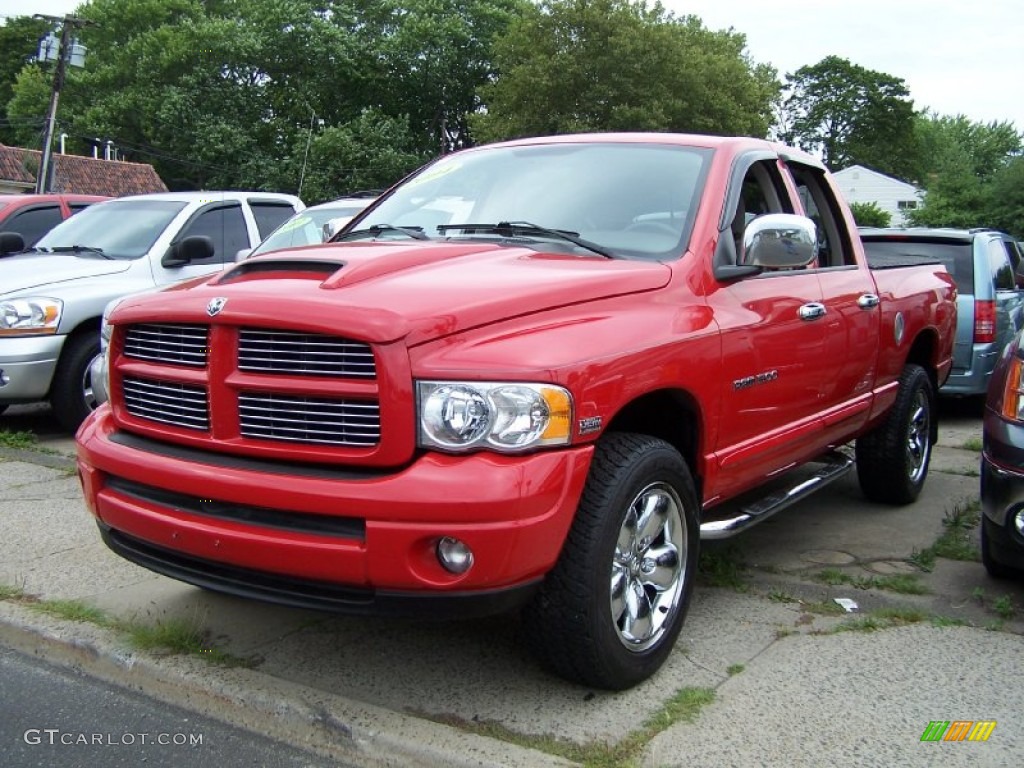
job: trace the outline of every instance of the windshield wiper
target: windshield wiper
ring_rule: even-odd
[[[385,224],[376,224],[364,229],[359,229],[336,235],[327,242],[341,242],[353,238],[369,236],[376,237],[386,232],[398,232],[417,240],[429,240],[430,238],[423,232],[423,227],[415,226],[397,226],[384,223]]]
[[[53,253],[94,253],[99,255],[108,260],[116,260],[113,256],[106,254],[102,249],[95,247],[83,245],[73,245],[71,246],[52,246],[49,250]]]
[[[552,229],[524,221],[505,221],[494,224],[477,224],[477,223],[438,225],[437,230],[442,234],[452,230],[460,230],[469,235],[484,232],[497,234],[503,237],[509,237],[539,235],[553,239],[566,241],[597,254],[611,259],[616,258],[615,254],[595,243],[579,237],[579,233],[568,230]]]

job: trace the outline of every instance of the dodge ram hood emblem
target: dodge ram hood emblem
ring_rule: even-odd
[[[224,297],[217,297],[210,300],[206,308],[208,315],[212,317],[220,313],[226,304],[228,299]]]

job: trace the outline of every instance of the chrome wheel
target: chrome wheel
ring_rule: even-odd
[[[910,482],[916,483],[920,481],[927,467],[931,444],[930,439],[930,401],[926,392],[919,389],[915,394],[911,409],[907,431],[906,446]]]
[[[620,642],[632,651],[643,651],[657,643],[675,615],[684,589],[688,537],[681,501],[673,488],[665,483],[657,482],[649,485],[639,492],[629,505],[619,531],[611,566],[610,583],[610,600],[611,614]]]

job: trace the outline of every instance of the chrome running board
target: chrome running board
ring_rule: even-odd
[[[715,518],[702,523],[700,527],[701,540],[717,540],[731,537],[770,517],[779,511],[807,497],[843,476],[855,466],[855,459],[834,449],[813,461],[789,471],[770,486],[772,489],[768,495],[744,496],[740,501],[728,503],[712,510]]]

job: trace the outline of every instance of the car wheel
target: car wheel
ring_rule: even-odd
[[[698,504],[690,471],[678,451],[663,440],[638,434],[612,433],[602,439],[596,448],[585,489],[558,562],[522,615],[527,644],[544,666],[567,680],[605,689],[622,690],[643,681],[659,669],[672,650],[689,606],[699,547]]]
[[[92,387],[90,369],[92,362],[100,353],[99,334],[85,333],[70,338],[66,344],[54,375],[54,381],[51,389],[50,402],[55,418],[64,429],[74,433],[97,404]]]
[[[901,505],[908,504],[916,500],[925,482],[931,455],[934,405],[935,399],[931,381],[926,371],[916,364],[907,364],[903,370],[896,399],[885,421],[872,431],[857,440],[855,450],[859,484],[865,496],[872,501]]]
[[[989,524],[986,518],[983,517],[981,524],[981,554],[982,562],[988,574],[992,577],[998,579],[1018,579],[1024,577],[1024,572],[998,562],[994,558],[991,551],[991,543],[987,528]]]

